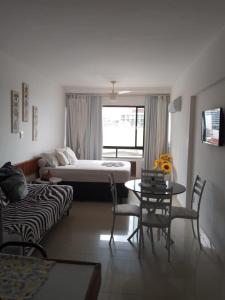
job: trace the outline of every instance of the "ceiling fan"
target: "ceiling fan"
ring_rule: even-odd
[[[131,93],[131,91],[127,90],[123,90],[116,92],[115,93],[115,88],[116,80],[113,80],[111,81],[112,85],[112,91],[110,95],[110,99],[115,100],[118,95],[122,95]]]

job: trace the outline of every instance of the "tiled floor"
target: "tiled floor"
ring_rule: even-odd
[[[59,223],[47,237],[45,244],[49,257],[79,260],[83,260],[101,262],[102,266],[102,283],[99,298],[99,300],[130,300],[153,299],[157,300],[170,299],[189,299],[187,300],[202,299],[225,299],[225,278],[224,265],[219,259],[214,250],[204,247],[204,251],[200,251],[198,243],[193,237],[190,222],[181,220],[174,220],[172,227],[172,236],[175,242],[171,248],[171,263],[167,263],[167,252],[165,248],[165,241],[162,237],[158,242],[156,231],[155,234],[155,246],[156,254],[152,255],[150,239],[145,230],[145,246],[141,260],[138,259],[136,238],[134,238],[133,243],[129,243],[126,238],[135,226],[134,218],[130,217],[121,217],[117,219],[115,234],[115,241],[110,249],[108,242],[112,220],[111,207],[111,203],[83,202],[74,202],[71,212],[69,217],[64,217],[61,223]]]

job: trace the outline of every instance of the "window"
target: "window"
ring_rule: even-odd
[[[144,106],[104,106],[102,111],[103,119],[103,157],[120,157],[139,158],[143,157],[144,145]]]

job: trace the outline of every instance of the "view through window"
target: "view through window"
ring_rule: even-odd
[[[103,157],[129,157],[134,158],[143,157],[144,145],[144,106],[104,106],[102,114],[103,114]]]

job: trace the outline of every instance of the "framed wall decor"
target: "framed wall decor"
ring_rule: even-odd
[[[11,133],[19,133],[19,92],[12,90],[11,91]]]
[[[22,85],[22,121],[24,122],[28,122],[29,120],[29,87],[27,83],[23,82]]]
[[[38,107],[36,106],[32,106],[32,139],[33,141],[37,141],[38,139]]]

